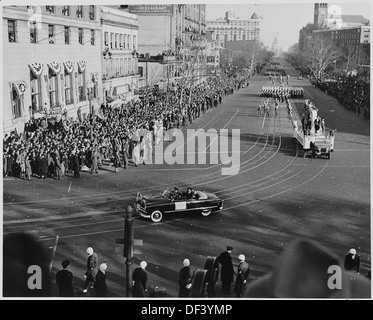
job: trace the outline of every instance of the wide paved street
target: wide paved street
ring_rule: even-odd
[[[289,120],[285,104],[281,104],[279,117],[275,119],[273,107],[269,118],[257,117],[257,107],[261,102],[260,87],[271,84],[264,71],[250,80],[250,85],[225,98],[222,104],[206,113],[187,128],[241,129],[239,175],[221,176],[222,164],[200,165],[149,165],[129,168],[115,173],[114,167],[102,167],[97,176],[82,172],[82,180],[66,177],[61,181],[52,179],[42,180],[34,178],[29,182],[5,177],[3,186],[4,202],[4,234],[20,231],[30,232],[48,248],[52,248],[56,235],[59,240],[53,267],[54,272],[60,269],[61,260],[68,258],[71,262],[69,269],[73,272],[76,296],[80,295],[86,263],[86,248],[91,245],[98,254],[99,262],[107,262],[108,268],[106,275],[110,297],[125,297],[125,259],[115,249],[115,238],[123,236],[123,209],[133,204],[138,190],[143,194],[157,193],[165,186],[184,188],[188,186],[214,193],[224,200],[224,209],[207,216],[183,213],[165,216],[161,222],[156,224],[141,218],[135,219],[135,238],[144,240],[143,254],[134,256],[135,268],[143,260],[148,261],[149,288],[156,286],[165,287],[170,297],[176,297],[178,292],[178,274],[184,258],[189,258],[193,267],[203,269],[206,257],[219,255],[228,244],[234,247],[233,260],[236,272],[239,254],[244,253],[252,271],[251,282],[271,270],[276,258],[291,241],[300,236],[317,241],[334,252],[342,260],[350,248],[355,247],[361,257],[361,274],[370,270],[370,123],[343,108],[336,100],[315,88],[306,80],[297,80],[299,73],[285,62],[285,70],[291,76],[290,86],[304,86],[306,97],[314,101],[328,128],[337,129],[334,152],[330,159],[305,157],[292,136],[292,126]],[[303,113],[303,100],[293,99],[299,113]],[[94,296],[92,290],[87,296]]]

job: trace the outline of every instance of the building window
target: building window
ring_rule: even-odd
[[[77,9],[76,14],[77,18],[82,18],[83,16],[83,6],[81,5],[76,7],[78,8]]]
[[[48,25],[48,34],[49,42],[50,44],[54,44],[55,43],[54,34],[54,25]]]
[[[112,32],[110,35],[110,49],[113,49],[114,41],[114,35]]]
[[[119,34],[119,44],[120,50],[123,50],[122,35],[123,34]]]
[[[63,6],[62,10],[62,14],[65,16],[69,16],[70,14],[70,6]]]
[[[36,43],[37,41],[37,26],[36,21],[33,21],[30,26],[30,43]]]
[[[70,44],[70,27],[64,27],[64,34],[65,40],[65,44]]]
[[[104,35],[104,45],[108,47],[109,47],[109,46],[108,39],[109,41],[108,36],[108,32],[105,32]]]
[[[79,44],[83,44],[83,30],[82,28],[78,28],[78,40]]]
[[[17,118],[22,116],[22,112],[24,103],[24,95],[19,95],[16,90],[12,84],[12,109],[14,118]]]
[[[49,77],[48,86],[50,103],[50,107],[52,108],[56,107],[58,102],[57,99],[57,87],[58,89],[57,82],[57,76],[56,74],[52,74],[49,70]]]
[[[95,45],[95,30],[91,30],[91,45]]]
[[[84,101],[86,100],[85,87],[85,71],[81,72],[83,73],[78,73],[78,85],[79,101]]]
[[[54,14],[55,12],[55,6],[54,6],[48,5],[50,6],[46,6],[46,12],[50,14]]]
[[[65,74],[64,81],[65,99],[66,105],[72,104],[73,102],[72,84],[72,75],[73,73],[69,74]]]
[[[127,36],[125,33],[123,36],[123,46],[125,50],[126,48],[126,42]]]
[[[133,49],[136,49],[136,37],[134,34],[133,39]]]
[[[95,7],[94,5],[90,5],[89,8],[89,16],[90,20],[94,20],[95,18]]]
[[[118,35],[116,32],[115,37],[115,49],[118,49]]]
[[[8,38],[9,42],[16,42],[16,21],[14,20],[8,20]]]
[[[41,87],[40,86],[41,81],[39,77],[35,77],[30,71],[31,94],[31,99],[32,109],[35,111],[40,111],[42,110],[40,90]]]

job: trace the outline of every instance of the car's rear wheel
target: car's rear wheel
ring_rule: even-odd
[[[205,209],[201,211],[202,215],[206,217],[210,215],[212,211],[211,209]]]
[[[151,217],[150,217],[153,222],[157,222],[156,223],[161,221],[163,216],[162,212],[158,210],[154,211],[153,211],[151,215]]]

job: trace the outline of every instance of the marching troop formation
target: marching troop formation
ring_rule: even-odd
[[[262,97],[270,97],[277,98],[283,101],[287,98],[303,98],[304,92],[304,91],[303,87],[299,87],[269,86],[264,86],[266,87],[262,87],[261,94]]]

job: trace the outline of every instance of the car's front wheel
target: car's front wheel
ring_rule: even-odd
[[[212,211],[211,209],[205,209],[201,211],[202,215],[206,217],[210,215]]]
[[[156,223],[161,221],[163,216],[162,212],[158,210],[154,211],[153,211],[151,215],[151,217],[150,217],[153,222],[157,222]]]

